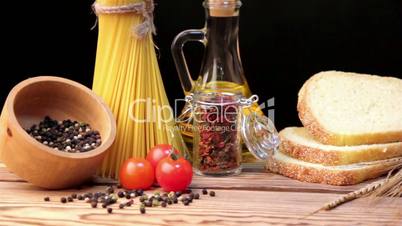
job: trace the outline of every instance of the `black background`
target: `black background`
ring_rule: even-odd
[[[264,100],[272,97],[276,98],[276,123],[279,128],[299,123],[296,110],[297,93],[304,81],[314,73],[325,70],[339,70],[402,77],[402,1],[397,0],[245,0],[241,11],[240,44],[242,59],[247,79],[253,92],[259,95]],[[23,79],[37,75],[58,75],[78,81],[89,87],[91,86],[96,52],[97,29],[90,30],[95,21],[95,16],[91,11],[92,1],[38,1],[9,1],[2,3],[2,38],[5,38],[1,52],[3,60],[0,95],[0,103],[4,101],[11,88]],[[175,35],[185,29],[202,27],[204,23],[204,11],[200,0],[156,0],[157,6],[155,13],[155,21],[158,31],[155,41],[160,50],[160,66],[168,95],[170,100],[183,97],[178,79],[170,53],[170,45]],[[204,48],[199,44],[189,44],[185,49],[191,70],[194,75],[198,74]],[[11,16],[6,15],[6,9],[10,9]]]

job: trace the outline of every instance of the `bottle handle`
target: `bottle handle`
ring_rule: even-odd
[[[192,91],[194,84],[194,80],[193,80],[189,71],[183,50],[184,45],[189,41],[199,41],[205,45],[205,39],[206,33],[204,29],[189,29],[191,30],[186,30],[178,34],[175,38],[171,46],[171,51],[173,58],[178,74],[180,80],[185,94],[186,94]]]

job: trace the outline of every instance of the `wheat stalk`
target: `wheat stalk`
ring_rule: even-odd
[[[372,183],[358,190],[354,191],[342,196],[337,199],[333,201],[328,203],[318,210],[317,212],[321,210],[330,210],[342,204],[353,200],[361,197],[370,195],[370,197],[397,197],[402,194],[402,169],[397,173],[395,175],[391,176],[393,172],[397,169],[402,167],[402,164],[399,164],[393,169],[389,172],[387,178]]]
[[[402,164],[398,164],[389,172],[387,178],[371,183],[364,187],[360,189],[341,196],[337,199],[324,205],[324,206],[308,215],[308,217],[320,211],[325,210],[327,211],[335,208],[345,203],[364,196],[375,197],[402,197],[402,168]],[[399,171],[393,175],[391,174],[399,168]]]

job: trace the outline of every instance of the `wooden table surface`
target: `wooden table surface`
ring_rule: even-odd
[[[114,206],[114,212],[110,214],[106,213],[105,209],[99,207],[94,209],[82,201],[64,204],[60,203],[60,197],[72,194],[106,190],[102,181],[98,180],[96,185],[76,190],[50,191],[41,189],[25,182],[11,173],[0,162],[0,225],[112,225],[214,225],[347,225],[402,225],[402,198],[392,200],[386,199],[380,202],[373,203],[366,199],[361,199],[348,203],[330,211],[322,211],[308,217],[304,217],[324,204],[336,198],[340,195],[359,188],[365,184],[342,187],[303,183],[277,175],[263,172],[262,167],[254,167],[248,168],[239,176],[223,178],[195,177],[191,186],[193,190],[198,191],[205,187],[216,191],[216,198],[202,195],[200,199],[187,206],[179,204],[165,208],[159,207],[147,208],[147,214],[141,215],[138,209],[138,199],[135,200],[134,206],[121,210]],[[45,196],[50,196],[51,202],[42,201]]]

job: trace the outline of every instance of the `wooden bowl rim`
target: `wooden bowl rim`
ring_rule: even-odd
[[[87,87],[79,83],[72,80],[60,77],[52,76],[39,76],[35,77],[29,78],[19,83],[11,90],[9,95],[7,99],[7,109],[9,113],[9,120],[12,124],[16,125],[16,129],[18,133],[22,134],[26,141],[30,143],[33,146],[35,146],[41,150],[53,155],[61,157],[76,159],[81,159],[90,158],[101,154],[107,150],[113,143],[115,139],[116,133],[116,124],[115,119],[111,111],[107,106],[104,101],[91,90]],[[99,104],[107,116],[108,122],[110,126],[110,130],[107,135],[105,140],[102,139],[102,144],[98,147],[92,150],[87,152],[77,153],[71,153],[67,152],[57,151],[39,142],[29,135],[21,125],[17,119],[15,114],[14,107],[15,98],[19,92],[26,87],[36,83],[45,82],[50,82],[48,81],[62,83],[79,89],[83,91]]]

